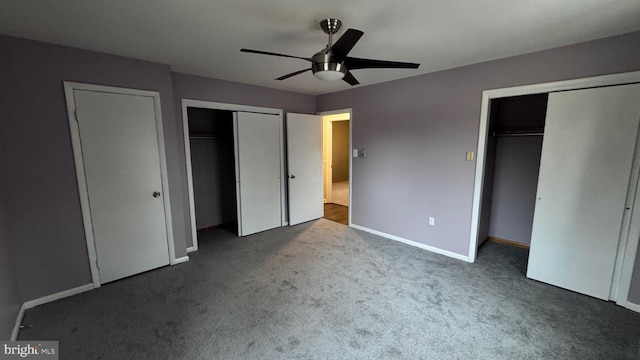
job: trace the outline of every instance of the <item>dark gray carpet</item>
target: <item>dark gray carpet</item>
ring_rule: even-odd
[[[18,339],[60,340],[61,359],[640,359],[640,315],[612,304],[525,279],[527,251],[493,243],[482,247],[477,264],[469,264],[355,230],[322,219],[311,223],[275,230],[244,238],[237,238],[224,230],[209,231],[200,242],[200,249],[188,263],[164,268],[106,285],[98,289],[26,311],[23,324],[34,326],[22,330]]]

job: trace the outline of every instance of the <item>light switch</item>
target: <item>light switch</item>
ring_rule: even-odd
[[[466,160],[469,161],[473,161],[474,159],[474,152],[470,151],[471,152],[466,152]]]
[[[363,158],[367,157],[366,156],[366,149],[359,149],[358,152],[358,157]]]
[[[353,149],[352,152],[352,156],[353,158],[357,158],[358,156],[358,149]]]

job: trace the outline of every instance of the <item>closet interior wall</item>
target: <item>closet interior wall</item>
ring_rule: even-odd
[[[196,221],[196,228],[200,230],[223,225],[237,223],[237,211],[234,144],[233,119],[233,113],[229,111],[198,108],[187,108],[189,127],[189,135]],[[235,225],[229,229],[238,229]]]
[[[548,95],[544,94],[531,95],[496,99],[491,102],[490,135],[487,145],[487,159],[480,228],[481,239],[495,238],[526,246],[530,244],[542,147],[543,135]]]

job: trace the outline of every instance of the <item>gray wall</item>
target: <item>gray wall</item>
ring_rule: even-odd
[[[336,121],[332,122],[332,182],[344,181],[349,179],[349,161],[350,157],[349,142],[349,120],[345,121]]]
[[[175,104],[176,116],[179,128],[182,129],[182,122],[181,103],[182,99],[202,100],[216,102],[283,109],[285,113],[290,112],[315,114],[315,97],[313,96],[255,86],[197,76],[179,73],[172,73]],[[184,154],[184,141],[181,137],[179,148],[181,152],[180,165],[183,176],[181,180],[183,199],[184,203],[180,205],[188,209],[186,166]],[[190,221],[188,210],[183,215],[183,220],[187,225]],[[188,246],[192,246],[191,233],[185,234]]]
[[[367,149],[367,157],[353,159],[352,222],[359,225],[464,255],[468,254],[475,162],[465,161],[465,151],[476,151],[482,90],[640,70],[640,32],[453,69],[376,85],[357,88],[317,97],[317,111],[353,108],[352,137],[353,147]],[[640,257],[637,256],[632,298],[636,303],[640,301]],[[436,217],[436,227],[427,226],[428,215]]]
[[[530,244],[536,198],[538,177],[542,147],[543,136],[534,136],[530,137],[497,137],[495,164],[495,170],[493,178],[493,187],[491,203],[489,236],[501,238],[528,245]]]
[[[178,166],[177,134],[174,113],[170,70],[168,66],[38,42],[4,36],[0,36],[0,94],[0,111],[2,118],[0,125],[0,165],[3,180],[0,194],[5,210],[5,235],[9,240],[12,258],[19,262],[21,268],[15,274],[21,300],[26,301],[91,283],[90,273],[63,89],[63,80],[158,91],[161,97],[176,254],[179,258],[186,254],[184,212],[181,186],[183,182],[184,170]]]

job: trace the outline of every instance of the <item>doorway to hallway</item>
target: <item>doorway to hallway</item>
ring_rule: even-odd
[[[328,114],[322,114],[323,124],[323,148],[324,190],[325,218],[334,221],[347,225],[349,225],[349,218],[351,179],[350,145],[351,134],[350,130],[351,126],[351,115],[348,111],[339,111]]]

